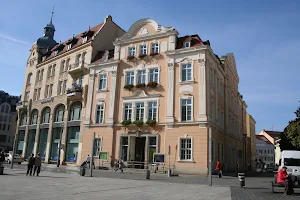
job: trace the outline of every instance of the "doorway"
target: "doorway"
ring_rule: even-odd
[[[136,137],[135,140],[135,161],[139,163],[140,164],[134,166],[137,168],[139,168],[144,169],[145,155],[145,151],[146,137]]]

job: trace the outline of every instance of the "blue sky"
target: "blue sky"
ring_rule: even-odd
[[[2,1],[0,9],[0,64],[1,68],[0,89],[15,95],[21,94],[25,70],[25,66],[31,46],[43,33],[43,27],[49,22],[53,4],[56,8],[53,21],[56,28],[55,39],[59,42],[67,39],[91,26],[101,23],[106,15],[111,15],[116,23],[126,31],[136,21],[142,18],[152,18],[162,25],[167,26],[172,26],[179,31],[180,35],[197,34],[204,40],[210,40],[212,49],[220,56],[232,51],[235,56],[240,80],[239,89],[248,105],[248,112],[256,119],[256,133],[263,129],[282,130],[294,116],[294,112],[300,104],[299,81],[300,67],[298,61],[300,41],[300,28],[299,24],[300,14],[300,2],[295,0],[284,1],[274,0],[259,1],[255,0],[244,2],[237,0],[192,1],[170,0],[100,0],[50,0],[46,1],[34,0],[26,1],[17,0],[13,1]]]

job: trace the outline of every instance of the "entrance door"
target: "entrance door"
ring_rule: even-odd
[[[142,169],[144,168],[145,154],[145,149],[146,137],[136,137],[135,146],[135,161],[141,165],[136,165],[135,164],[136,168],[140,168]]]

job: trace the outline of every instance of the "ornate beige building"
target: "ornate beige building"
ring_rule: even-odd
[[[27,156],[32,152],[44,152],[45,161],[57,160],[57,149],[62,129],[62,143],[61,160],[78,164],[91,153],[93,133],[97,133],[94,144],[94,155],[96,159],[104,153],[107,159],[106,165],[118,158],[124,159],[127,165],[135,164],[143,168],[147,165],[159,161],[179,172],[199,174],[208,173],[208,129],[212,127],[213,166],[218,159],[223,163],[226,171],[234,171],[245,166],[246,104],[238,91],[239,80],[234,55],[230,53],[220,58],[213,53],[209,41],[204,41],[197,35],[179,37],[178,31],[172,27],[165,27],[150,19],[142,19],[134,23],[126,33],[111,21],[111,17],[107,17],[103,23],[62,43],[55,45],[49,50],[39,54],[39,41],[33,45],[27,67],[22,100],[24,103],[18,107],[20,118],[17,133],[25,135],[23,154]],[[75,81],[82,87],[75,85],[73,89],[66,90]]]

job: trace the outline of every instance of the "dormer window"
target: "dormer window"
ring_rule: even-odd
[[[72,43],[71,43],[67,45],[67,50],[70,50],[72,47]]]
[[[82,43],[86,43],[88,39],[88,37],[86,35],[84,38],[83,36],[83,40]]]
[[[185,42],[184,44],[184,48],[190,48],[190,42]]]
[[[54,52],[54,56],[56,56],[58,54],[58,50],[55,50]]]

